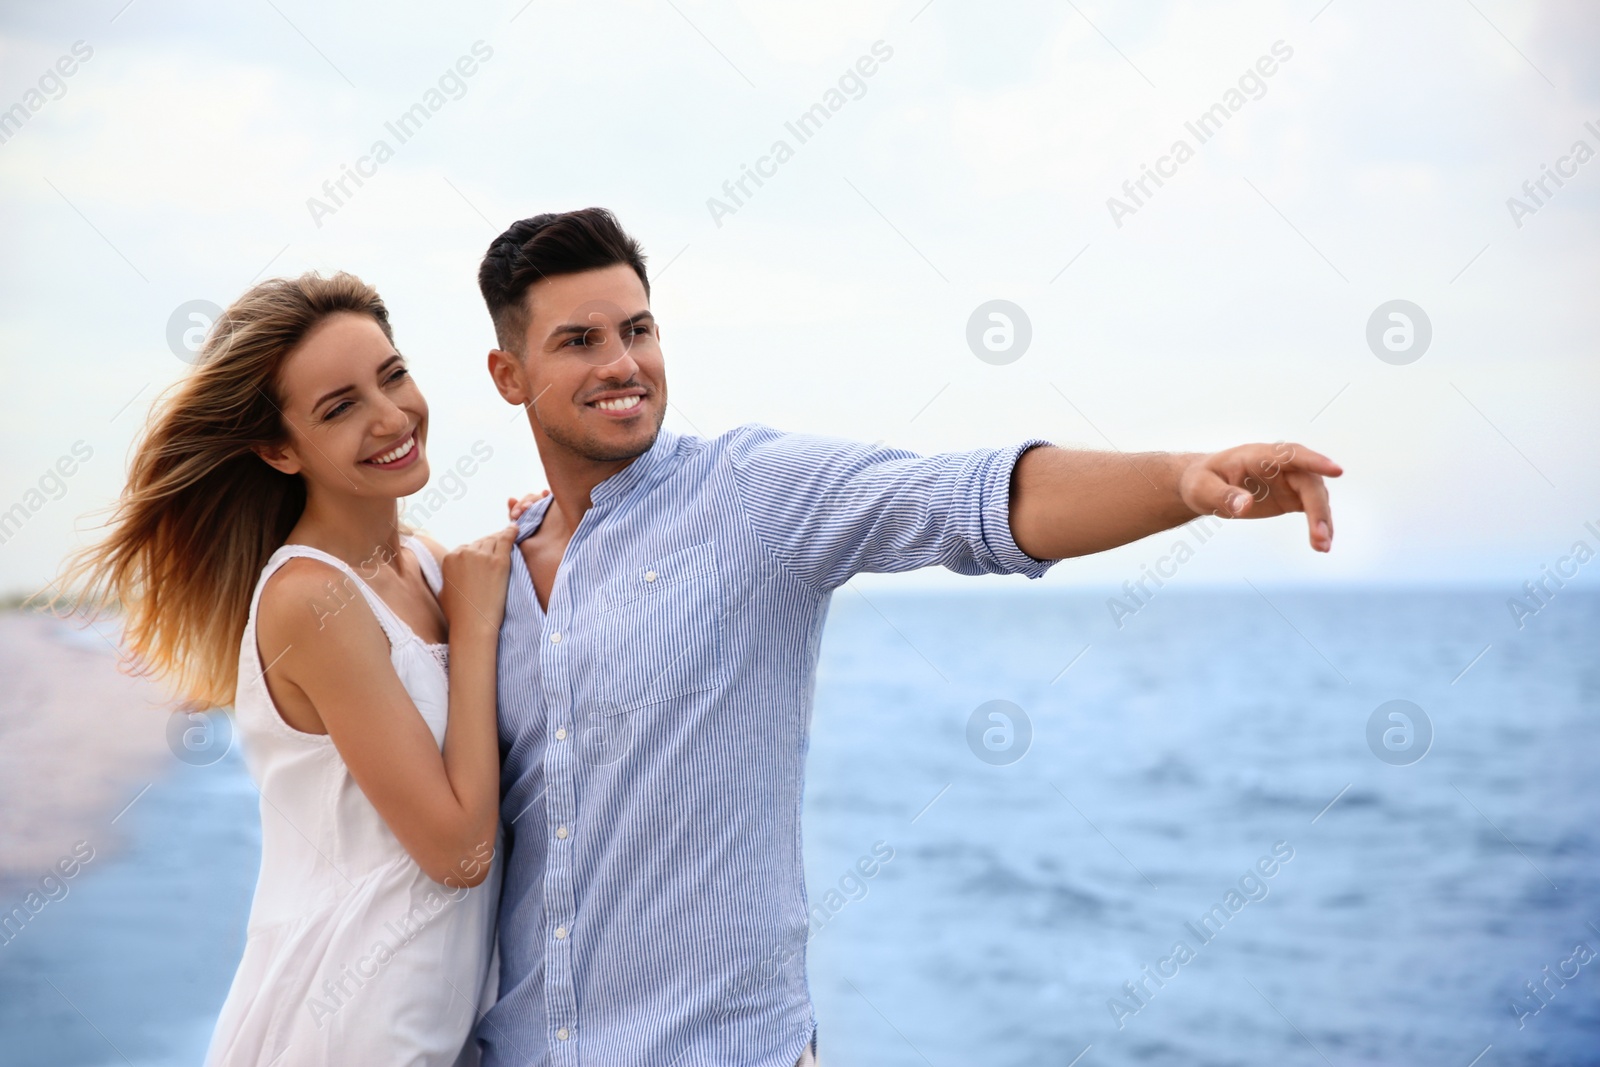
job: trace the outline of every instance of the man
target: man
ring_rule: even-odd
[[[605,210],[590,209],[518,221],[490,245],[478,278],[498,335],[488,368],[503,399],[524,406],[552,492],[521,516],[498,657],[505,854],[500,923],[500,998],[477,1029],[488,1064],[641,1067],[788,1067],[815,1062],[815,1025],[803,968],[808,919],[800,840],[802,783],[819,642],[831,592],[855,574],[942,565],[961,573],[1043,574],[1052,562],[1117,546],[1213,512],[1232,518],[1305,512],[1313,548],[1327,552],[1333,535],[1324,477],[1341,473],[1336,463],[1296,445],[1248,445],[1215,454],[1114,455],[1061,450],[1041,442],[930,457],[749,425],[710,441],[661,429],[669,394],[641,249]]]

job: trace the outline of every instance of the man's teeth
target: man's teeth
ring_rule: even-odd
[[[595,407],[605,410],[625,410],[636,406],[642,401],[640,396],[628,396],[594,402]]]
[[[403,444],[389,452],[373,458],[367,462],[378,464],[386,464],[397,460],[409,454],[415,445],[415,434],[407,438]]]

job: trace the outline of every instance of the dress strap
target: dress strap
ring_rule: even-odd
[[[359,593],[366,600],[393,648],[417,639],[411,629],[366,583],[355,570],[338,557],[307,545],[289,543],[280,547],[269,560],[258,583],[251,609],[252,621],[256,613],[261,592],[270,576],[291,558],[302,557],[315,559],[339,570],[343,576],[342,581],[329,580],[325,585],[325,596],[321,602],[311,604],[319,618],[336,613]]]
[[[442,593],[442,573],[439,562],[423,540],[413,535],[405,535],[402,542],[410,548],[418,560],[427,582],[436,598]]]

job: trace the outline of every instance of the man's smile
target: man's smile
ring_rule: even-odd
[[[646,393],[641,390],[631,390],[624,392],[612,392],[588,401],[586,405],[611,417],[627,417],[638,413],[642,407]]]

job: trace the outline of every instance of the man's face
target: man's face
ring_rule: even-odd
[[[491,354],[490,369],[504,398],[530,408],[536,435],[586,461],[607,462],[627,460],[644,453],[654,443],[666,411],[666,385],[659,333],[642,284],[630,266],[619,264],[595,270],[543,279],[532,285],[523,297],[530,317],[520,357],[497,351]]]

